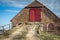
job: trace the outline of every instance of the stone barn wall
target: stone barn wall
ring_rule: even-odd
[[[21,23],[25,23],[29,21],[29,9],[25,9],[25,7],[21,12],[20,11],[16,17],[15,15],[15,17],[12,21],[12,25],[15,26],[20,24]]]
[[[56,25],[58,25],[55,20],[56,20],[56,16],[55,18],[53,14],[52,16],[52,13],[48,10],[44,8],[43,7],[41,14],[41,15],[42,20],[40,21],[46,25],[42,28],[44,32],[45,31],[55,31],[55,30],[49,30],[48,25],[50,23],[51,23],[55,26],[54,29],[55,29]]]

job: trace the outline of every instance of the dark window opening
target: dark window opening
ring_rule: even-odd
[[[48,30],[54,30],[54,26],[55,27],[51,22],[48,26]]]

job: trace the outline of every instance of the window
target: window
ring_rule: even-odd
[[[48,26],[48,30],[54,30],[54,26],[55,27],[51,22]]]

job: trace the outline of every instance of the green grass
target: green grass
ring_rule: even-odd
[[[60,40],[60,35],[58,35],[46,32],[41,32],[39,35],[41,40]]]

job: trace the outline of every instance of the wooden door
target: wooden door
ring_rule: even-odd
[[[29,14],[29,21],[32,22],[40,22],[41,20],[41,10],[38,8],[31,8]]]

